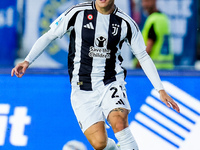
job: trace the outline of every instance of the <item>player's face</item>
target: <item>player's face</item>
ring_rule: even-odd
[[[142,6],[145,11],[149,14],[151,14],[155,8],[156,6],[156,0],[142,0]]]
[[[96,0],[96,3],[95,4],[97,9],[100,13],[107,14],[112,13],[112,12],[114,9],[114,0]]]

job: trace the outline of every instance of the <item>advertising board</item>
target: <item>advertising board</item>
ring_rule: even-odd
[[[75,140],[84,143],[88,150],[92,149],[92,148],[82,133],[77,122],[70,103],[70,94],[71,90],[69,80],[69,76],[65,74],[27,74],[22,78],[10,77],[10,75],[2,74],[0,76],[0,149],[5,150],[26,150],[61,149],[68,141]],[[132,110],[129,116],[129,121],[131,130],[137,141],[141,150],[153,149],[158,150],[160,149],[165,150],[184,150],[189,149],[196,150],[200,149],[198,141],[200,137],[200,97],[199,93],[200,83],[199,76],[163,76],[161,77],[166,90],[179,105],[181,110],[180,114],[177,113],[172,109],[167,108],[159,99],[157,91],[155,91],[146,76],[140,75],[128,75],[126,79],[127,83],[127,93],[131,106]],[[110,128],[108,132],[109,137],[115,139],[112,129]]]

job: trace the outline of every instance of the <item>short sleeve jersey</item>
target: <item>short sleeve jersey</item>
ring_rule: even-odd
[[[115,5],[115,10],[110,15],[104,15],[98,12],[95,7],[95,2],[93,1],[79,4],[74,6],[59,16],[50,26],[52,33],[61,38],[65,33],[69,33],[70,39],[68,59],[68,70],[70,77],[71,84],[74,85],[74,84],[79,85],[81,90],[91,91],[98,82],[105,85],[112,82],[117,80],[119,78],[125,78],[125,69],[121,66],[123,59],[121,55],[121,51],[122,45],[125,41],[131,48],[134,55],[145,51],[146,46],[145,45],[141,34],[138,27],[134,21],[126,14],[117,7]]]

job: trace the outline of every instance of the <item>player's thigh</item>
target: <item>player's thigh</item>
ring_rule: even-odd
[[[91,126],[94,124],[96,124],[98,122],[105,121],[105,118],[102,111],[98,103],[99,96],[99,92],[97,91],[85,91],[78,89],[72,89],[71,97],[71,101],[72,107],[76,116],[78,122],[83,133]]]
[[[122,130],[128,126],[128,114],[131,110],[129,102],[127,97],[125,85],[125,82],[121,82],[115,81],[117,82],[113,82],[106,91],[102,104],[103,111],[105,116],[111,125],[113,130],[115,133]]]
[[[105,122],[103,121],[99,121],[101,122],[98,122],[89,127],[84,133],[84,134],[87,138],[90,143],[94,148],[97,147],[99,148],[100,147],[104,148],[106,146],[107,142],[107,133],[105,127]]]
[[[124,108],[116,108],[112,110],[109,114],[107,120],[108,118],[108,121],[112,127],[112,128],[114,132],[115,133],[120,131],[126,128],[127,126],[128,128],[128,116],[129,110],[128,110]]]
[[[121,118],[127,118],[128,113],[131,111],[130,105],[128,100],[126,92],[125,83],[117,82],[115,82],[111,84],[110,85],[106,91],[106,93],[102,101],[102,106],[105,117],[110,120],[111,117],[108,116],[112,116],[113,119],[118,116]]]

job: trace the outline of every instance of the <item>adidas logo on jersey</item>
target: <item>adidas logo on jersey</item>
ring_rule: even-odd
[[[118,105],[119,104],[125,105],[123,101],[120,99],[116,104]]]
[[[84,25],[84,29],[85,28],[94,30],[94,26],[93,26],[92,22],[87,23],[89,24]]]

